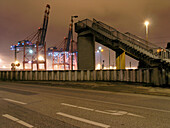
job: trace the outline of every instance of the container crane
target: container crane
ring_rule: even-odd
[[[48,51],[48,56],[52,56],[52,66],[53,70],[55,70],[55,66],[59,67],[56,69],[61,70],[71,70],[72,61],[71,60],[72,54],[73,56],[73,66],[75,71],[77,68],[77,42],[73,41],[73,51],[71,51],[71,42],[72,36],[71,23],[69,27],[68,36],[63,38],[65,39],[57,46],[53,47],[49,47],[47,53]]]
[[[50,9],[50,5],[47,4],[46,7],[44,15],[43,24],[44,25],[40,28],[39,28],[37,32],[30,35],[23,40],[17,42],[19,43],[16,44],[11,46],[11,50],[15,50],[15,52],[18,52],[23,51],[23,70],[27,70],[26,69],[26,64],[31,64],[31,69],[27,69],[28,70],[33,70],[33,65],[36,64],[37,68],[37,70],[40,70],[39,64],[44,64],[44,70],[46,70],[46,43],[45,41],[46,35],[48,24]],[[16,61],[16,56],[15,59]]]

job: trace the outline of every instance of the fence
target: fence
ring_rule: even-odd
[[[162,69],[160,70],[157,68],[154,68],[150,69],[139,69],[131,70],[133,69],[125,70],[80,70],[76,70],[70,71],[72,70],[54,71],[0,71],[0,80],[6,80],[13,81],[11,80],[20,81],[45,81],[43,80],[49,81],[47,80],[54,81],[116,81],[140,83],[145,83],[157,85],[170,85],[170,73]]]

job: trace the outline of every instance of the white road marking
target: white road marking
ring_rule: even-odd
[[[111,126],[109,125],[108,125],[96,122],[82,118],[70,115],[63,113],[60,112],[56,113],[56,114],[69,118],[80,121],[86,123],[97,126],[105,128],[109,128]]]
[[[6,114],[2,115],[2,116],[14,121],[16,121],[20,120],[16,118],[7,114]]]
[[[78,108],[91,111],[94,111],[94,109],[83,107],[72,105],[71,104],[61,103],[61,105],[72,107]]]
[[[83,107],[78,107],[78,108],[91,111],[94,111],[94,109]]]
[[[22,102],[10,99],[6,98],[4,98],[2,99],[7,101],[16,103],[26,105],[27,103]]]
[[[134,108],[143,109],[149,110],[162,112],[169,113],[170,113],[170,110],[166,110],[153,108],[141,106],[127,104],[119,103],[113,102],[115,103],[111,102],[103,101],[91,99],[76,97],[72,96],[68,96],[60,94],[52,94],[50,95],[55,95],[56,97],[56,95],[61,97],[64,98],[62,97],[76,99],[80,100],[84,100],[92,102],[96,102],[100,103],[109,104],[123,106],[130,107]],[[17,89],[17,90],[26,91],[30,91],[36,93],[40,93],[38,91],[30,90],[21,89]],[[134,95],[136,94],[132,94],[120,93],[121,96],[123,94],[128,95]],[[157,96],[151,96],[150,97],[154,98]],[[48,94],[50,93],[43,92],[43,93]],[[13,88],[9,87],[12,89],[15,89]],[[137,95],[142,96],[140,94]],[[162,100],[162,97],[158,97],[161,98]],[[166,99],[168,100],[170,99],[167,99],[167,96]]]
[[[92,111],[105,114],[113,115],[117,116],[126,115],[138,117],[145,118],[145,117],[138,115],[126,112],[127,111],[120,111],[108,110],[104,111],[98,110],[93,109],[84,107],[74,105],[65,103],[61,103],[61,105],[68,106],[68,107],[72,107],[82,109]]]
[[[149,110],[162,112],[169,113],[170,113],[170,110],[166,110],[153,108],[146,107],[140,106],[126,104],[120,103],[113,102],[115,103],[111,102],[103,101],[90,99],[82,98],[78,97],[68,96],[58,94],[54,94],[62,97],[63,97],[76,99],[89,101],[92,102],[96,102],[100,103],[109,104],[123,106],[130,107],[134,108],[143,109]]]
[[[96,112],[105,114],[114,115],[118,115],[116,116],[122,115],[124,114],[116,113],[111,113],[103,111],[97,110],[94,111]]]
[[[76,109],[77,106],[69,104],[63,103],[60,104],[71,107],[75,107]]]
[[[20,124],[25,126],[29,128],[33,128],[34,126],[31,125],[21,120],[20,120],[17,118],[7,114],[6,114],[2,115],[2,116],[7,118]]]

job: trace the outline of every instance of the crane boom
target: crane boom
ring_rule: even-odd
[[[45,41],[46,34],[48,25],[48,22],[50,10],[50,6],[51,5],[47,4],[44,16],[43,25],[43,27],[41,29],[41,33],[39,45],[44,45]]]

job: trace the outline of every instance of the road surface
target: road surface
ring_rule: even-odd
[[[17,83],[4,82],[0,81],[0,128],[170,128],[170,97],[156,96],[137,94],[118,93],[114,92],[108,92],[89,90],[56,87]]]

